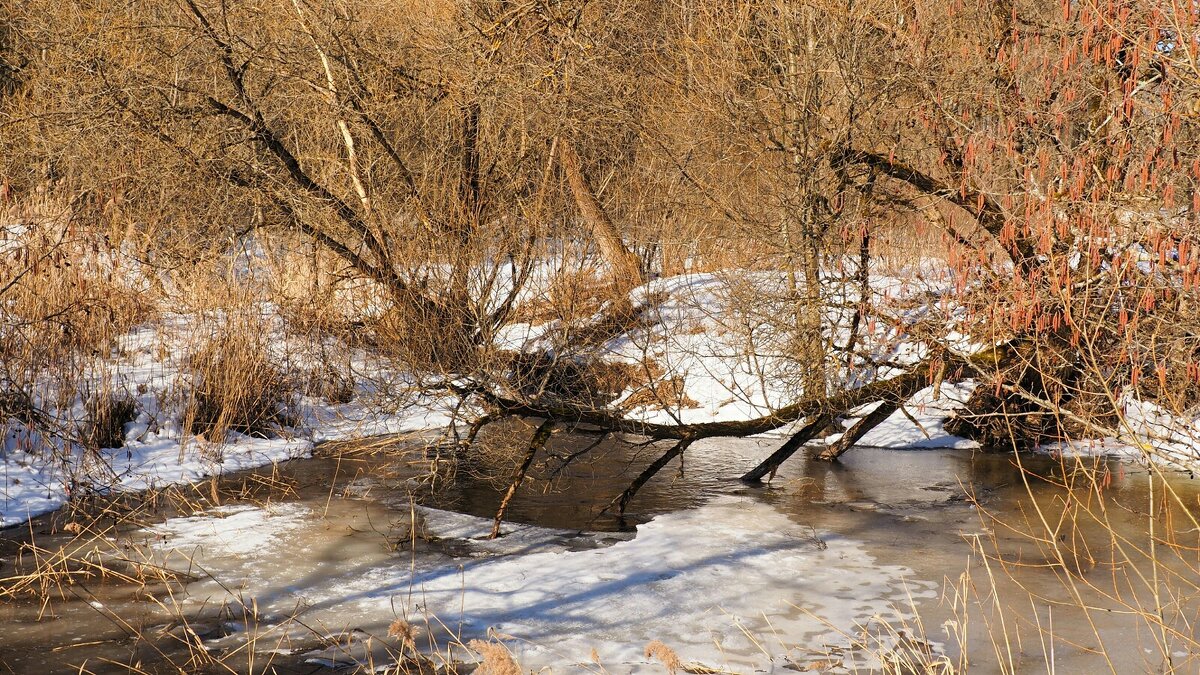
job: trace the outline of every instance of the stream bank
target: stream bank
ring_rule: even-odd
[[[1089,460],[1109,481],[1094,503],[1107,521],[1081,516],[1041,541],[1030,538],[1046,515],[1056,524],[1078,496],[1064,491],[1077,465],[1047,457],[944,449],[913,451],[860,447],[835,464],[796,458],[765,488],[750,488],[729,478],[771,452],[774,440],[710,441],[690,449],[682,471],[665,471],[640,492],[625,520],[597,514],[657,451],[613,442],[577,461],[554,480],[536,472],[510,504],[504,537],[484,539],[503,488],[484,471],[462,470],[434,490],[427,485],[428,459],[417,443],[375,454],[351,453],[289,462],[224,478],[227,484],[260,475],[288,488],[272,499],[229,503],[195,514],[159,514],[113,532],[112,542],[192,581],[136,588],[117,581],[72,585],[64,600],[6,603],[0,610],[0,661],[17,672],[110,672],[139,658],[150,673],[202,650],[237,671],[320,672],[321,667],[383,664],[406,647],[395,636],[398,619],[412,628],[418,649],[499,637],[526,667],[559,672],[663,673],[642,650],[653,639],[672,647],[683,661],[724,672],[861,671],[881,667],[898,641],[918,659],[970,665],[972,672],[1091,670],[1146,672],[1163,668],[1127,635],[1141,626],[1124,608],[1132,600],[1149,601],[1133,582],[1139,566],[1104,541],[1144,539],[1152,485],[1147,470],[1103,460]],[[1180,474],[1169,479],[1180,508],[1199,503],[1196,481]],[[1174,572],[1181,592],[1197,560],[1178,550],[1160,569]],[[1158,515],[1160,538],[1194,539],[1185,518]],[[1071,585],[1124,588],[1124,595],[1091,595],[1086,611],[1073,603]],[[1173,616],[1183,617],[1197,608],[1196,596],[1179,593]],[[563,436],[548,450],[566,454],[588,440]],[[1070,580],[1053,547],[1075,547]],[[1183,646],[1172,650],[1175,669],[1197,657]],[[51,550],[56,536],[37,535],[39,545]],[[453,648],[447,662],[472,657]]]

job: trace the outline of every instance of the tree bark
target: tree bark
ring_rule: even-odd
[[[661,424],[629,419],[616,412],[595,408],[586,408],[564,404],[519,401],[503,397],[485,389],[452,386],[451,390],[461,396],[477,396],[496,411],[523,417],[533,417],[593,426],[602,431],[614,431],[661,439],[700,439],[712,437],[744,437],[775,430],[798,420],[828,412],[835,414],[881,400],[905,400],[932,381],[929,362],[921,362],[908,371],[890,379],[874,381],[866,385],[827,396],[810,396],[761,417],[748,420],[681,424]],[[973,370],[972,364],[964,359],[951,357],[947,367],[958,366]]]
[[[834,461],[857,443],[864,435],[884,421],[900,408],[901,402],[884,400],[877,408],[854,424],[835,442],[816,455],[817,460]]]
[[[974,217],[987,242],[999,247],[1016,267],[1026,268],[1035,257],[1034,245],[1027,238],[1019,237],[1006,244],[1002,236],[1002,231],[1008,220],[1003,210],[997,202],[982,191],[956,186],[947,181],[939,179],[897,159],[877,153],[847,147],[839,150],[829,159],[833,167],[842,167],[852,164],[862,164],[882,174],[903,182],[926,194],[938,197],[962,209]],[[952,235],[979,248],[984,248],[987,244],[978,242],[980,237],[965,233],[954,231]]]
[[[629,503],[641,488],[655,475],[674,459],[682,454],[694,440],[690,438],[685,438],[680,440],[641,473],[620,496],[613,501],[604,511],[609,510],[613,505],[617,505],[619,515],[623,516]]]
[[[595,192],[583,173],[580,160],[571,142],[565,139],[559,139],[559,155],[572,195],[600,250],[601,255],[610,267],[615,289],[622,294],[644,282],[645,276],[639,259],[625,245],[619,231],[595,196]]]

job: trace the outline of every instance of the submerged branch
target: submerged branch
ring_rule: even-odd
[[[512,498],[524,479],[537,453],[544,447],[550,436],[555,425],[555,421],[547,418],[537,429],[531,441],[522,463],[515,474],[502,500],[495,517],[489,539],[496,539],[500,533],[500,528],[506,511]]]
[[[758,483],[768,475],[773,476],[778,467],[792,456],[802,447],[833,421],[834,416],[827,414],[823,414],[815,417],[793,435],[778,449],[754,468],[739,479],[746,483]]]
[[[680,440],[636,477],[629,487],[610,503],[605,509],[601,511],[601,516],[615,506],[618,510],[618,514],[623,516],[629,503],[641,488],[670,462],[681,455],[692,443],[694,439],[688,437]]]

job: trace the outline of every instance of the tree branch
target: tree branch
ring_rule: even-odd
[[[957,206],[973,216],[979,225],[1010,258],[1015,265],[1026,266],[1036,256],[1032,244],[1023,238],[1013,237],[1011,241],[1005,241],[1004,231],[1008,219],[1001,207],[983,192],[971,189],[960,189],[904,163],[880,154],[843,146],[829,159],[835,168],[853,164],[863,164],[883,174],[906,183],[924,193],[936,196]]]

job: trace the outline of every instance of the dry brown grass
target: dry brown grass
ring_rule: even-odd
[[[137,406],[135,401],[128,396],[114,395],[110,390],[106,389],[87,399],[86,405],[88,418],[84,426],[83,440],[85,448],[95,451],[105,448],[121,448],[125,442],[125,425],[137,417]]]
[[[9,254],[20,263],[0,271],[0,289],[12,283],[2,295],[5,318],[10,330],[21,330],[22,340],[9,340],[7,349],[21,348],[29,354],[65,356],[69,354],[106,354],[114,347],[114,338],[154,316],[153,306],[145,292],[121,279],[121,271],[112,269],[110,259],[99,260],[100,240],[94,233],[78,233],[68,240],[56,228],[70,230],[71,226],[55,224],[36,228],[21,238],[23,245]],[[104,250],[118,265],[121,257],[116,251]]]
[[[683,409],[699,407],[699,403],[687,395],[685,381],[683,376],[674,376],[662,379],[653,379],[635,384],[633,393],[621,401],[620,407],[624,410],[632,410],[640,408],[659,409]]]
[[[683,664],[676,652],[664,643],[658,640],[653,640],[647,644],[644,651],[647,658],[652,658],[662,663],[668,674],[669,675],[674,675],[681,669]]]
[[[517,306],[512,320],[537,325],[556,320],[571,323],[594,316],[606,302],[615,299],[613,282],[604,278],[596,269],[568,270],[554,276],[545,293]]]
[[[104,234],[73,220],[70,205],[40,204],[19,227],[15,221],[0,220],[0,295],[0,389],[31,389],[39,379],[53,378],[59,400],[70,400],[82,385],[94,357],[106,357],[115,349],[117,337],[155,316],[154,302],[136,275],[126,264],[126,255],[110,246]]]
[[[470,649],[480,654],[482,658],[479,668],[475,671],[475,675],[522,675],[521,669],[513,656],[505,646],[500,643],[475,639],[470,641],[467,645]]]
[[[262,437],[275,432],[290,422],[288,407],[295,385],[269,354],[267,338],[252,325],[233,325],[223,328],[186,359],[186,372],[190,384],[183,427],[187,433],[202,435],[209,441],[222,442],[229,431]]]
[[[42,441],[36,452],[58,455],[74,442],[90,450],[122,445],[124,424],[135,416],[133,401],[126,393],[112,390],[113,374],[107,361],[119,352],[118,337],[157,315],[154,296],[128,250],[111,243],[105,227],[80,215],[85,209],[76,201],[43,196],[9,208],[7,214],[0,215],[0,424],[11,420]],[[71,411],[78,401],[84,405],[85,419],[73,420]],[[53,439],[70,439],[61,444]]]

